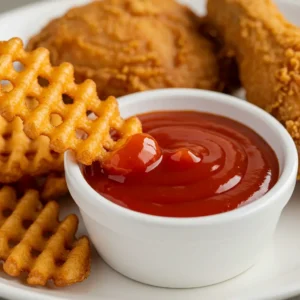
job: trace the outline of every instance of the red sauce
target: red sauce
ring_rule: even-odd
[[[259,198],[272,188],[278,179],[279,171],[278,161],[273,150],[259,135],[249,128],[233,120],[217,115],[188,111],[164,111],[144,114],[139,116],[146,134],[139,134],[132,137],[101,166],[98,162],[84,169],[84,174],[87,181],[95,190],[108,199],[117,204],[136,211],[159,216],[178,217],[191,217],[211,215],[229,211]]]

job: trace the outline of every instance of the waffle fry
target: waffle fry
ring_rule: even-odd
[[[24,122],[24,131],[30,138],[35,139],[41,135],[47,135],[50,139],[51,148],[58,153],[62,153],[68,149],[74,150],[77,160],[83,164],[90,165],[93,161],[105,159],[109,151],[116,149],[125,142],[128,137],[142,130],[139,120],[134,117],[124,120],[120,116],[117,100],[113,97],[109,97],[106,101],[100,101],[97,95],[95,82],[87,80],[81,84],[75,84],[74,79],[74,70],[72,64],[64,63],[57,67],[50,65],[49,51],[43,48],[39,48],[31,52],[25,52],[21,39],[15,38],[0,43],[0,81],[9,81],[13,86],[13,90],[6,92],[0,89],[0,113],[7,121],[12,121],[15,116],[19,116]],[[34,97],[38,102],[36,108],[29,107],[26,103],[27,97]],[[51,121],[52,116],[61,116],[62,122],[59,126],[55,126]],[[23,71],[14,70],[14,62],[20,62],[23,66]],[[112,131],[116,132],[119,138],[116,142],[111,135]],[[88,116],[92,111],[96,116],[96,120],[91,120]]]
[[[74,236],[77,230],[78,220],[75,215],[70,215],[61,222],[58,219],[59,208],[57,203],[53,201],[47,203],[45,208],[39,200],[39,193],[34,190],[28,190],[21,199],[17,198],[15,190],[5,185],[0,191],[0,258],[4,261],[3,268],[6,273],[11,276],[18,277],[23,271],[28,272],[27,282],[31,285],[46,285],[49,280],[53,280],[54,284],[58,286],[64,286],[76,283],[86,279],[89,274],[90,268],[90,245],[87,237],[82,237],[78,240],[75,240]]]
[[[41,197],[43,200],[56,199],[65,195],[68,193],[68,189],[65,177],[64,172],[60,172],[62,173],[51,173],[47,176],[43,185],[41,193]]]
[[[7,183],[15,182],[25,175],[30,175],[35,176],[45,174],[50,171],[59,171],[63,170],[63,155],[58,154],[50,150],[49,142],[49,138],[42,136],[39,137],[35,140],[30,140],[23,131],[23,124],[21,118],[16,118],[10,123],[0,116],[0,182]]]
[[[42,136],[33,141],[29,139],[23,130],[23,123],[20,118],[16,118],[10,123],[0,116],[0,183],[10,183],[18,180],[25,175],[30,175],[34,176],[44,174],[50,171],[59,171],[63,170],[63,155],[60,155],[50,150],[49,141],[47,137]],[[8,92],[12,90],[13,86],[9,84],[2,87],[3,92]],[[27,103],[33,108],[35,104],[34,99],[27,99]],[[52,121],[58,125],[60,119],[56,118]]]
[[[23,193],[29,189],[34,189],[39,191],[41,198],[43,202],[51,200],[56,200],[63,196],[64,196],[68,193],[68,189],[66,181],[64,172],[62,171],[60,172],[52,172],[44,175],[32,177],[34,176],[27,176],[29,175],[24,176],[16,182],[13,185],[18,193]]]

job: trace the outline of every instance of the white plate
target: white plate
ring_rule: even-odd
[[[124,277],[107,266],[95,252],[93,253],[92,268],[90,277],[82,283],[71,287],[61,289],[41,288],[32,288],[15,279],[11,279],[2,272],[0,274],[0,296],[8,299],[21,300],[56,300],[60,299],[113,300],[183,300],[216,299],[281,299],[300,294],[300,198],[300,183],[298,185],[292,199],[286,208],[280,220],[274,241],[265,252],[257,265],[238,277],[224,283],[204,288],[185,290],[175,290],[156,288],[138,283]],[[18,9],[0,16],[0,40],[7,39],[14,36],[18,36],[26,40],[33,34],[37,32],[52,18],[62,14],[73,5],[87,3],[89,0],[70,0],[66,1],[45,2]],[[300,24],[300,3],[296,0],[277,0],[281,9],[290,21]],[[197,13],[204,14],[204,0],[181,0],[194,8]],[[63,209],[63,214],[70,213],[79,213],[72,200],[62,203]],[[79,234],[86,233],[81,223]]]

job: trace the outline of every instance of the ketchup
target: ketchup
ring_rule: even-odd
[[[152,169],[154,169],[157,165],[159,160],[162,156],[161,150],[157,142],[154,138],[147,134],[136,134],[128,138],[125,145],[116,151],[112,152],[108,158],[103,162],[102,166],[108,174],[113,175],[127,175],[132,172],[139,173],[148,173]]]
[[[277,158],[271,147],[254,131],[242,124],[230,119],[218,115],[189,111],[162,111],[144,114],[139,116],[143,126],[144,134],[138,134],[130,137],[124,145],[116,151],[111,153],[110,157],[101,165],[97,162],[90,166],[84,167],[84,175],[89,184],[104,197],[117,204],[138,212],[160,216],[177,217],[192,217],[212,215],[232,210],[240,206],[258,199],[272,188],[278,179],[279,173],[279,166]]]

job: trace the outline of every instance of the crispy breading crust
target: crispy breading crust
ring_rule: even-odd
[[[78,82],[88,78],[92,79],[96,82],[99,98],[105,98],[111,95],[118,97],[130,93],[152,89],[174,87],[198,88],[215,90],[221,88],[217,60],[214,51],[214,45],[199,33],[199,18],[188,8],[172,0],[105,0],[92,2],[84,6],[71,9],[64,16],[52,21],[39,33],[30,40],[28,47],[31,50],[44,46],[50,50],[52,64],[57,65],[65,61],[72,63],[75,69],[75,77]]]
[[[228,47],[232,49],[237,58],[242,83],[246,91],[248,100],[269,112],[279,120],[287,129],[293,138],[300,154],[300,29],[286,21],[275,5],[269,0],[208,0],[208,18],[210,23],[215,26],[219,33],[223,38]]]

